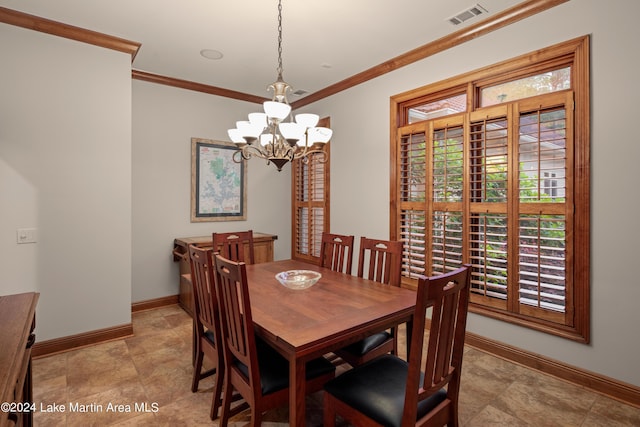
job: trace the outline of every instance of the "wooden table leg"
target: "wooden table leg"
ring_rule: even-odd
[[[290,384],[289,413],[289,422],[291,426],[304,427],[306,423],[305,421],[305,417],[306,373],[306,363],[297,358],[294,360],[290,360]]]
[[[413,318],[412,316],[411,320],[407,321],[405,327],[406,325],[406,359],[408,362],[409,358],[410,350],[410,346],[412,338],[413,326]]]

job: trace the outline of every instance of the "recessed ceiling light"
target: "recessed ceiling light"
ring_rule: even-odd
[[[209,49],[204,49],[200,51],[200,55],[204,57],[205,58],[213,60],[218,60],[222,58],[223,57],[223,53],[217,50]]]

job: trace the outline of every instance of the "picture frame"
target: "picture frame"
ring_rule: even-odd
[[[233,159],[233,155],[237,150],[235,144],[228,142],[211,140],[199,138],[191,138],[191,222],[223,221],[246,220],[247,212],[246,182],[247,170],[247,162],[243,160],[237,164]]]

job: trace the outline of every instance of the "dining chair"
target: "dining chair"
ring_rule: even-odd
[[[255,264],[253,233],[252,229],[247,231],[219,233],[212,233],[212,238],[214,251],[219,253],[224,257],[230,260],[244,262],[248,264]]]
[[[252,229],[247,231],[220,233],[212,233],[212,240],[213,252],[220,252],[229,259],[237,261],[245,261],[245,252],[244,245],[248,246],[247,247],[248,258],[246,262],[252,265],[255,261]],[[195,367],[197,355],[197,341],[195,317],[194,314],[193,333],[193,346],[192,363]],[[183,274],[180,280],[188,284],[188,286],[193,286],[191,274]]]
[[[370,362],[347,371],[326,384],[324,388],[324,427],[335,427],[336,414],[340,415],[346,422],[355,426],[386,426],[390,427],[423,426],[458,426],[458,400],[470,287],[471,269],[468,264],[458,269],[440,276],[419,278],[408,362],[395,355],[384,355]],[[425,343],[426,310],[431,307],[432,311],[427,342]]]
[[[392,286],[400,287],[401,275],[402,251],[403,247],[402,241],[390,241],[361,237],[360,242],[357,276]],[[397,328],[395,327],[387,331],[383,331],[369,336],[359,341],[341,349],[335,351],[336,355],[352,366],[357,366],[385,353],[397,354]]]
[[[200,380],[216,373],[210,416],[212,420],[216,418],[221,404],[222,384],[224,373],[222,348],[220,344],[221,334],[217,301],[214,284],[212,248],[200,248],[194,245],[189,245],[189,252],[194,301],[193,307],[194,335],[194,346],[195,362],[191,390],[197,392]],[[203,372],[203,360],[205,355],[212,361],[212,368]]]
[[[320,253],[320,265],[335,271],[350,274],[352,269],[353,249],[354,239],[354,235],[342,235],[323,232],[322,235]]]
[[[273,348],[255,335],[245,263],[231,261],[216,253],[214,260],[216,278],[215,285],[219,300],[225,367],[222,408],[220,426],[226,426],[232,413],[230,405],[232,393],[234,389],[242,396],[251,409],[251,426],[260,426],[263,412],[285,405],[289,402],[289,362]],[[306,362],[306,392],[311,393],[321,390],[324,384],[335,377],[335,366],[323,357]]]

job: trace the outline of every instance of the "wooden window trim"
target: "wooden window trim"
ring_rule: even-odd
[[[390,170],[390,221],[391,239],[400,239],[400,180],[395,178],[398,173],[399,155],[397,147],[399,140],[399,127],[407,125],[405,111],[418,100],[433,99],[461,88],[466,88],[469,107],[476,107],[479,90],[483,87],[541,72],[567,64],[572,66],[571,89],[574,93],[573,109],[575,152],[570,160],[573,164],[573,194],[575,201],[573,208],[573,233],[571,260],[571,275],[573,294],[566,297],[572,298],[575,310],[571,324],[561,325],[513,312],[508,312],[488,306],[470,304],[472,312],[580,342],[589,344],[590,336],[590,127],[590,113],[589,36],[583,36],[483,68],[393,96],[390,100],[390,139],[391,143]],[[413,281],[403,277],[403,286],[414,287]],[[412,127],[418,129],[421,123],[413,123]]]

